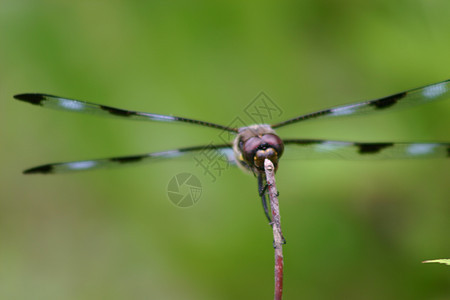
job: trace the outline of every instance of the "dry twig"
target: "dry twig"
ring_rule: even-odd
[[[282,247],[284,240],[281,229],[279,209],[278,196],[274,174],[275,172],[274,167],[271,161],[265,158],[264,168],[265,167],[266,180],[268,187],[268,191],[270,202],[272,217],[272,224],[274,241],[275,257],[275,286],[274,299],[278,300],[282,298],[283,276],[283,268],[284,264],[283,260]]]

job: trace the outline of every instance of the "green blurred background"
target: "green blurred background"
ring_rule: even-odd
[[[228,170],[214,183],[189,160],[176,160],[150,165],[53,176],[23,176],[21,170],[43,163],[135,154],[209,143],[217,138],[218,131],[194,126],[124,121],[48,110],[13,100],[14,93],[43,92],[129,109],[184,116],[225,124],[242,115],[245,107],[263,90],[284,112],[274,122],[330,106],[379,97],[450,78],[450,4],[449,0],[291,1],[280,4],[267,1],[76,1],[70,2],[0,0],[0,163],[0,299],[269,299],[273,297],[273,259],[272,234],[261,209],[256,190],[256,180],[237,169]],[[422,265],[421,260],[450,257],[450,210],[449,161],[440,159],[372,162],[329,161],[283,161],[277,174],[283,229],[288,242],[285,248],[285,299],[450,299],[450,269],[442,265]],[[368,141],[449,141],[448,123],[450,108],[448,101],[390,114],[298,124],[279,131],[280,136]],[[167,198],[166,188],[170,178],[181,172],[192,172],[202,181],[203,193],[198,205],[187,209],[176,208]]]

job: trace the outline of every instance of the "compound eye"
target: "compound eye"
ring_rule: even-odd
[[[265,134],[262,138],[262,144],[270,145],[270,147],[274,149],[275,153],[276,154],[278,158],[282,156],[284,148],[283,142],[277,135],[271,134]]]
[[[243,144],[241,147],[244,158],[250,165],[254,157],[255,153],[260,145],[260,139],[256,137],[251,137],[244,143]]]

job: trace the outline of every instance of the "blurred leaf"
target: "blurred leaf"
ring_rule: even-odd
[[[433,260],[428,260],[422,262],[424,263],[439,263],[443,264],[450,265],[450,259],[437,259]]]

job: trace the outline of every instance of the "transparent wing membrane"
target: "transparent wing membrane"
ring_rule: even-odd
[[[450,143],[392,143],[388,142],[368,143],[322,140],[294,139],[284,139],[285,149],[284,159],[315,159],[332,160],[336,159],[353,160],[401,159],[414,158],[450,158]]]
[[[281,160],[290,159],[337,159],[360,160],[417,158],[450,158],[450,143],[380,143],[356,142],[325,140],[301,139],[284,139],[285,150]],[[450,98],[450,80],[445,81],[399,93],[383,98],[331,108],[290,119],[271,126],[273,129],[305,120],[366,114],[405,108]],[[235,155],[239,157],[240,153],[234,154],[231,144],[211,145],[191,147],[167,151],[100,159],[47,164],[24,170],[25,174],[48,174],[72,172],[154,162],[179,157],[191,158],[195,159],[196,155],[201,155],[203,151],[222,155],[230,164],[236,164]],[[57,110],[77,112],[103,116],[109,116],[126,119],[167,122],[189,123],[224,130],[230,132],[237,133],[238,139],[236,143],[241,143],[238,136],[242,135],[242,130],[251,127],[233,128],[212,123],[179,117],[127,110],[76,100],[44,94],[36,94],[28,93],[15,95],[14,98],[35,105]],[[260,145],[256,145],[254,149],[266,149],[274,146],[264,140]],[[265,134],[256,132],[251,141],[259,141]],[[269,125],[253,125],[270,127],[270,134],[264,133],[268,136],[275,135]]]
[[[31,93],[26,93],[24,94],[19,94],[14,96],[15,99],[19,100],[47,108],[58,110],[76,112],[104,116],[123,118],[127,119],[164,122],[176,122],[189,123],[214,128],[233,132],[237,132],[237,128],[231,128],[213,123],[180,117],[133,111],[116,108],[108,106],[91,103],[78,100],[64,98],[47,94]]]
[[[129,156],[124,156],[100,159],[77,161],[58,163],[53,163],[42,165],[25,170],[23,174],[52,174],[73,172],[106,168],[152,163],[163,160],[181,157],[195,159],[196,155],[200,156],[204,151],[209,153],[212,151],[219,155],[230,164],[235,164],[233,152],[230,145],[219,145],[215,146],[211,145],[207,145],[203,146],[199,146],[166,151]]]
[[[377,99],[363,102],[340,106],[315,112],[297,117],[272,125],[272,128],[278,128],[290,124],[311,119],[319,119],[333,117],[338,117],[367,114],[372,113],[386,111],[393,111],[398,109],[402,109],[431,102],[433,102],[450,98],[450,79],[442,82],[414,89]]]

